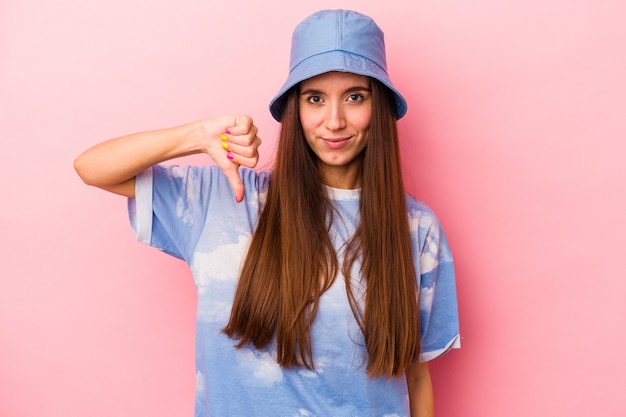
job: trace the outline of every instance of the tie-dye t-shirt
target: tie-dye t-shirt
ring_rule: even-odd
[[[129,200],[130,219],[139,240],[187,262],[193,274],[198,296],[196,344],[196,417],[335,416],[409,416],[407,387],[404,377],[369,379],[365,371],[365,354],[362,337],[347,300],[344,279],[339,275],[333,285],[322,297],[312,330],[314,369],[283,369],[275,362],[275,345],[259,350],[252,347],[234,348],[234,341],[220,332],[228,321],[241,263],[256,225],[260,201],[264,201],[270,172],[240,169],[245,188],[245,202],[237,204],[228,182],[217,166],[199,167],[155,166],[138,176],[136,183],[136,198]],[[421,361],[430,360],[460,345],[456,292],[452,258],[444,235],[433,212],[421,202],[406,197],[420,291],[422,348]],[[344,244],[354,232],[359,216],[359,190],[327,189],[336,211],[330,234],[339,256]]]

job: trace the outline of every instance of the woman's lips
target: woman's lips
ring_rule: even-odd
[[[342,137],[340,138],[322,138],[322,140],[325,144],[328,147],[332,149],[338,149],[342,148],[348,144],[351,138],[352,137]]]

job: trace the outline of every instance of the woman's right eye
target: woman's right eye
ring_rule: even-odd
[[[312,104],[317,104],[321,102],[322,100],[320,96],[311,96],[307,98],[307,101]]]

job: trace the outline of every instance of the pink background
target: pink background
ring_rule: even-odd
[[[457,262],[463,348],[431,363],[439,417],[619,416],[626,410],[625,254],[626,56],[626,3],[620,0],[552,0],[296,1],[67,0],[63,1],[3,0],[0,4],[0,135],[1,139],[0,190],[0,417],[192,416],[194,389],[194,287],[185,264],[135,242],[126,217],[124,199],[83,185],[72,169],[73,158],[95,142],[134,131],[165,127],[217,114],[242,113],[252,114],[260,128],[264,166],[271,161],[277,127],[266,107],[286,76],[290,34],[296,23],[315,10],[330,7],[356,8],[374,17],[385,31],[391,76],[409,101],[409,113],[400,123],[409,190],[436,210],[447,232]],[[195,157],[188,162],[205,163],[207,158]]]

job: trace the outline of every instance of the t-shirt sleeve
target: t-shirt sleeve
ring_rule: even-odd
[[[417,231],[418,239],[417,243],[419,251],[418,255],[420,323],[421,329],[421,348],[420,361],[425,362],[440,356],[451,349],[460,347],[460,339],[457,294],[453,259],[446,237],[434,213],[425,206],[413,213],[411,227]]]
[[[226,179],[217,166],[201,167],[186,167],[157,165],[148,169],[136,177],[135,198],[127,200],[130,221],[139,241],[161,250],[171,255],[189,262],[208,218],[209,206],[234,204],[235,198]]]

